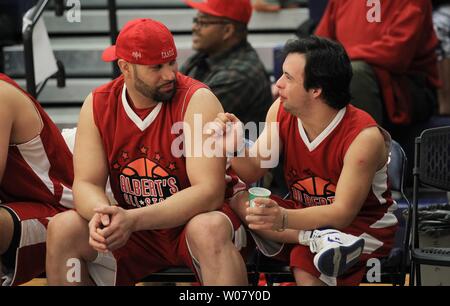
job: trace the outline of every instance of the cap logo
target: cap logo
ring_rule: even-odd
[[[167,51],[161,51],[161,55],[162,59],[164,59],[174,56],[174,49],[171,49]]]
[[[141,52],[137,51],[133,51],[132,53],[132,57],[136,60],[141,59],[142,55],[141,56]]]

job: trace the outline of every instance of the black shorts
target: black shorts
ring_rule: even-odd
[[[19,220],[14,212],[5,207],[1,208],[4,209],[9,213],[12,218],[13,222],[13,236],[10,244],[8,248],[5,253],[1,255],[2,263],[5,267],[9,268],[13,268],[15,265],[16,255],[16,251],[19,246],[21,234],[21,225]]]

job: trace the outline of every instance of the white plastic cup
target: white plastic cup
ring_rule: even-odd
[[[255,207],[254,199],[259,198],[269,198],[271,194],[271,191],[268,189],[261,187],[253,187],[248,190],[249,194],[249,203],[250,207]]]

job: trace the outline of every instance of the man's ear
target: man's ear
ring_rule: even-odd
[[[117,63],[122,73],[127,77],[129,77],[132,73],[132,71],[131,64],[122,59],[119,59]]]
[[[322,88],[315,88],[311,89],[312,91],[313,97],[315,98],[319,98],[321,96],[322,92]]]
[[[225,24],[223,30],[223,40],[227,40],[231,38],[234,34],[236,31],[235,25],[231,23],[227,23],[229,24]]]

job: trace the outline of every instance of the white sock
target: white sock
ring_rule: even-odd
[[[310,245],[310,239],[312,235],[313,231],[305,230],[301,230],[299,231],[298,240],[301,245],[308,246]]]

